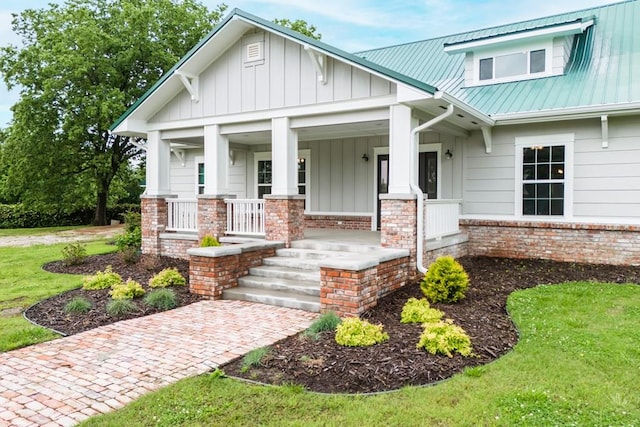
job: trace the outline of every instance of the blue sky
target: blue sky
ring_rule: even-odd
[[[517,1],[509,0],[412,0],[265,0],[261,1],[245,0],[227,0],[230,9],[236,7],[266,19],[280,18],[303,19],[317,27],[323,41],[347,51],[356,51],[425,39],[481,28],[617,2],[619,0],[521,0]],[[20,42],[11,30],[11,14],[30,8],[46,8],[48,3],[64,4],[64,0],[3,0],[0,6],[0,45],[15,44]],[[18,91],[7,91],[4,82],[0,80],[0,127],[4,127],[11,119],[10,107],[18,100]],[[222,1],[199,0],[211,9]]]

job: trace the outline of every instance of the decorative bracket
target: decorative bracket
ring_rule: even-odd
[[[602,143],[602,148],[604,149],[609,147],[608,134],[608,116],[606,115],[602,115],[601,117],[601,121]]]
[[[327,56],[314,50],[309,46],[305,44],[304,49],[309,56],[315,68],[318,75],[318,81],[324,86],[327,82]]]
[[[172,148],[171,151],[177,158],[180,162],[182,167],[185,167],[186,161],[186,155],[185,150],[181,149],[176,149]]]
[[[481,126],[481,128],[484,140],[485,148],[485,152],[489,155],[492,151],[492,134],[491,127],[489,126]]]
[[[199,77],[185,73],[181,71],[175,71],[174,74],[178,76],[185,87],[190,94],[192,101],[199,102]]]
[[[129,143],[141,150],[146,151],[147,151],[147,146],[140,143],[141,142],[136,141],[134,137],[130,137],[129,139]]]

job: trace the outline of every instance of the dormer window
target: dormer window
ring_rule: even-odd
[[[478,80],[482,81],[511,79],[515,77],[525,78],[529,77],[538,77],[540,73],[544,74],[547,69],[546,58],[546,53],[547,49],[539,49],[503,54],[487,57],[480,56],[478,64]]]

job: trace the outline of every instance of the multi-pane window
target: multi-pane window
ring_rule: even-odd
[[[257,188],[258,198],[262,199],[264,195],[271,194],[272,182],[272,160],[268,159],[257,161]],[[297,162],[298,184],[298,191],[300,195],[307,195],[307,186],[308,160],[304,157],[300,157]]]
[[[564,215],[565,189],[565,145],[545,146],[522,147],[522,215],[555,215],[560,216]]]
[[[204,194],[204,167],[205,167],[204,163],[198,163],[197,166],[197,193],[200,194]]]
[[[483,81],[497,79],[507,79],[512,77],[525,76],[546,72],[546,49],[540,49],[528,51],[511,53],[503,55],[498,55],[491,57],[483,58],[479,60],[479,69],[478,80]]]

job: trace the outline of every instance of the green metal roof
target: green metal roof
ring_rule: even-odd
[[[390,47],[356,53],[370,61],[422,82],[427,82],[488,115],[533,112],[568,108],[591,107],[640,102],[640,1],[628,1],[620,3],[506,25]],[[563,75],[537,79],[464,88],[464,53],[452,54],[445,53],[443,46],[557,25],[578,20],[595,18],[595,23],[582,34],[575,37],[573,51]]]

